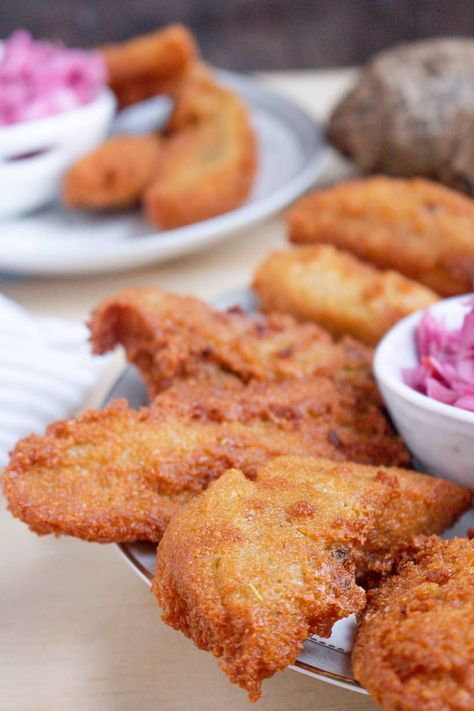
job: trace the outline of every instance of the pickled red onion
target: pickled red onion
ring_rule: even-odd
[[[34,41],[27,31],[18,30],[4,41],[0,62],[0,125],[7,125],[37,119],[71,110],[94,100],[106,82],[106,70],[104,60],[99,53],[66,48],[59,44],[42,41]]]
[[[465,316],[461,328],[448,330],[444,322],[435,318],[428,310],[423,316],[416,329],[415,341],[419,364],[412,368],[403,369],[402,374],[405,383],[417,391],[441,402],[468,410],[474,411],[474,298],[465,303],[471,309]]]

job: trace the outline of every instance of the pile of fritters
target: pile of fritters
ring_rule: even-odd
[[[65,176],[63,188],[64,200],[72,208],[105,210],[129,207],[141,202],[150,221],[164,229],[170,229],[209,218],[236,208],[246,200],[252,188],[256,170],[257,156],[255,138],[246,107],[233,91],[220,85],[210,68],[201,63],[194,38],[186,28],[178,25],[122,43],[102,48],[109,75],[109,84],[122,108],[157,95],[169,95],[176,103],[165,128],[148,135],[113,137],[74,164]]]
[[[299,320],[311,320],[328,329],[337,337],[348,334],[369,345],[375,345],[396,322],[413,311],[426,308],[441,296],[447,296],[471,292],[474,284],[474,200],[426,179],[399,179],[378,176],[341,183],[301,198],[287,211],[286,220],[290,239],[297,247],[271,254],[256,271],[253,286],[264,310],[290,314]]]
[[[294,662],[308,634],[328,636],[335,621],[364,610],[367,590],[394,572],[401,555],[407,558],[412,537],[440,533],[452,525],[471,504],[471,493],[451,483],[409,470],[409,455],[386,416],[371,373],[371,350],[346,336],[336,343],[328,333],[313,323],[298,323],[290,315],[246,313],[237,307],[221,312],[194,298],[178,296],[151,288],[126,290],[99,305],[89,320],[94,351],[98,354],[122,345],[130,362],[138,368],[149,389],[151,405],[136,412],[124,400],[49,427],[44,436],[31,435],[18,443],[3,476],[3,488],[11,512],[39,534],[66,534],[97,542],[159,541],[153,590],[162,608],[164,620],[190,637],[198,647],[212,651],[231,680],[245,688],[253,701],[259,697],[262,680]],[[355,652],[356,675],[378,695],[373,679],[366,676]],[[356,650],[365,644],[362,630]]]
[[[237,470],[228,471],[202,495],[196,498],[173,518],[158,548],[156,572],[153,589],[163,610],[163,619],[192,639],[198,647],[212,651],[220,660],[219,664],[232,681],[247,689],[251,700],[258,700],[262,680],[294,662],[306,638],[313,633],[327,638],[335,621],[362,609],[365,604],[364,590],[356,583],[357,565],[363,567],[372,560],[373,535],[379,535],[375,549],[386,551],[403,527],[406,537],[411,523],[416,525],[411,508],[419,493],[418,482],[403,483],[405,471],[309,458],[285,457],[272,461],[258,470],[254,482]],[[470,502],[470,494],[443,481],[444,492],[437,503],[438,517],[444,505],[457,515]],[[430,485],[426,477],[426,495]]]

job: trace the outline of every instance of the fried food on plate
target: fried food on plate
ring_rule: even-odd
[[[346,339],[336,345],[326,331],[311,323],[297,324],[292,317],[274,314],[267,316],[256,313],[247,313],[239,308],[220,311],[198,299],[165,292],[157,288],[137,288],[125,290],[106,300],[93,312],[89,324],[95,353],[105,353],[120,344],[124,347],[129,361],[138,367],[152,396],[166,388],[174,379],[193,376],[215,378],[219,373],[232,374],[244,382],[252,380],[270,380],[317,375],[334,375],[338,378],[358,383],[368,391],[372,388],[375,399],[380,403],[370,371],[371,352],[356,341]]]
[[[179,91],[175,111],[171,118],[156,179],[145,192],[144,201],[145,210],[151,222],[165,229],[170,229],[204,220],[234,209],[243,203],[250,193],[256,173],[257,157],[255,138],[246,107],[233,91],[217,84],[207,72],[199,68],[189,76]]]
[[[358,580],[366,587],[372,587],[379,582],[381,577],[393,572],[394,566],[400,547],[408,540],[420,534],[439,534],[452,526],[472,505],[472,495],[470,491],[448,481],[409,470],[392,467],[378,470],[395,479],[397,494],[385,507],[378,518],[377,525],[369,533],[357,568]],[[370,467],[358,467],[359,475],[363,476],[365,471],[370,473]]]
[[[4,474],[4,490],[11,512],[38,533],[67,534],[94,541],[158,540],[176,509],[198,493],[230,467],[237,467],[251,477],[258,466],[274,456],[291,453],[322,456],[337,460],[351,459],[381,464],[400,463],[407,459],[406,450],[374,403],[361,406],[348,389],[323,378],[275,383],[257,382],[245,386],[235,379],[222,377],[205,383],[182,381],[159,396],[149,409],[133,410],[120,400],[101,411],[90,411],[77,418],[51,425],[43,436],[32,435],[18,442]],[[446,493],[445,504],[449,508],[449,489]]]
[[[390,495],[390,488],[376,470],[372,478],[358,478],[356,470],[340,472],[329,461],[304,458],[282,458],[274,460],[258,471],[256,481],[251,481],[235,468],[226,473],[205,492],[176,514],[168,527],[158,548],[153,590],[163,611],[163,620],[192,639],[198,647],[212,652],[231,681],[246,689],[252,701],[259,699],[262,680],[294,663],[306,638],[312,634],[329,636],[334,622],[364,607],[365,594],[355,583],[353,555],[362,545],[379,509]]]
[[[197,58],[198,52],[194,37],[188,29],[180,25],[172,25],[162,30],[136,37],[124,42],[105,46],[100,50],[104,56],[109,76],[109,84],[116,96],[120,109],[161,93],[171,93],[185,76]]]
[[[314,321],[325,328],[337,337],[347,334],[369,345],[375,345],[396,322],[413,311],[427,307],[439,298],[434,292],[394,271],[381,271],[346,252],[341,251],[329,245],[320,244],[312,246],[272,253],[258,269],[254,277],[253,286],[265,311],[290,314],[297,319]]]
[[[291,241],[298,243],[326,242],[348,251],[382,269],[395,269],[408,277],[421,282],[439,294],[447,296],[472,291],[474,275],[474,201],[447,188],[423,179],[399,179],[377,176],[377,177],[345,182],[329,189],[314,193],[297,201],[287,213],[287,220]]]
[[[139,202],[146,187],[155,177],[162,154],[162,143],[157,133],[142,136],[122,135],[111,138],[96,149],[81,158],[68,170],[63,183],[63,196],[67,205],[72,208],[107,209],[132,206]]]
[[[370,592],[368,605],[363,614],[352,655],[354,673],[357,679],[370,693],[385,711],[468,711],[474,707],[474,541],[463,539],[442,540],[436,537],[425,539],[420,537],[407,553],[408,560],[402,562],[397,575],[386,580],[379,589]]]

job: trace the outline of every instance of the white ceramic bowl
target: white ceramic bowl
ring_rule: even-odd
[[[31,211],[48,203],[57,196],[61,179],[65,171],[77,158],[102,142],[108,132],[115,110],[115,98],[109,89],[105,88],[94,101],[71,111],[32,121],[0,127],[0,218],[5,218]]]
[[[469,488],[474,488],[474,412],[447,405],[421,394],[404,384],[401,372],[403,368],[417,365],[417,358],[414,337],[416,327],[422,316],[422,312],[416,312],[401,321],[387,333],[376,349],[374,359],[375,376],[386,405],[395,425],[411,453],[418,469],[456,482]],[[468,295],[442,300],[429,308],[435,316],[443,317],[450,328],[459,327],[467,310],[465,305]]]

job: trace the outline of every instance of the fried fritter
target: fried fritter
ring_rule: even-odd
[[[382,269],[394,269],[408,277],[419,281],[444,296],[468,292],[472,289],[474,276],[474,201],[447,188],[423,179],[398,179],[379,176],[370,178],[346,182],[326,190],[314,193],[297,201],[286,215],[291,241],[298,243],[325,242],[346,250]]]
[[[132,410],[121,400],[99,412],[90,411],[77,418],[51,425],[44,436],[31,435],[18,443],[4,474],[4,490],[11,512],[38,533],[61,533],[96,541],[158,540],[176,509],[198,493],[230,467],[237,467],[251,477],[258,466],[274,456],[291,453],[322,456],[337,460],[352,459],[363,462],[391,463],[407,458],[406,450],[389,429],[382,415],[369,403],[363,410],[351,391],[324,378],[275,383],[257,382],[245,385],[228,376],[209,383],[181,382],[158,397],[149,409]],[[449,489],[445,494],[445,506],[449,509]]]
[[[176,514],[168,527],[158,548],[153,590],[163,611],[163,620],[192,639],[199,648],[210,651],[220,659],[219,665],[231,680],[247,690],[252,701],[259,699],[262,680],[285,668],[294,662],[306,638],[313,633],[329,637],[334,622],[364,607],[365,594],[355,583],[353,553],[362,546],[368,531],[374,524],[376,511],[382,508],[390,493],[384,478],[374,473],[373,478],[358,478],[356,470],[340,472],[329,462],[304,458],[281,458],[269,463],[258,472],[256,481],[249,481],[238,469],[227,472],[205,492]]]
[[[131,206],[139,202],[146,187],[155,177],[162,154],[161,138],[155,133],[142,136],[122,135],[111,138],[96,149],[79,159],[68,171],[63,181],[63,196],[66,204],[73,208],[102,209],[112,209]]]
[[[95,353],[105,353],[120,344],[124,347],[129,361],[138,368],[152,396],[166,388],[174,379],[193,376],[215,378],[220,373],[233,374],[245,383],[251,380],[277,380],[291,377],[304,378],[316,375],[329,375],[359,384],[364,388],[366,397],[372,389],[372,399],[381,404],[371,374],[371,352],[356,341],[346,339],[336,345],[327,332],[311,323],[298,324],[292,317],[275,314],[267,316],[256,313],[249,314],[238,308],[220,311],[198,299],[168,293],[156,288],[126,289],[101,304],[93,313],[89,324]]]
[[[369,533],[358,565],[357,578],[366,587],[372,587],[378,583],[381,577],[393,572],[399,549],[408,540],[420,534],[438,534],[451,527],[472,505],[472,495],[470,491],[445,480],[405,469],[392,467],[379,470],[396,480],[397,497],[390,502],[379,515],[376,526]],[[359,475],[363,476],[365,471],[370,477],[370,468],[358,466]]]
[[[265,311],[270,312],[274,311],[289,314],[300,320],[314,321],[336,336],[349,335],[369,345],[375,345],[396,322],[413,311],[427,307],[439,298],[434,292],[394,271],[381,271],[369,264],[362,262],[349,253],[338,250],[331,246],[324,244],[276,252],[268,257],[258,269],[254,277],[253,286]]]
[[[185,76],[197,58],[198,52],[194,37],[188,29],[180,25],[172,25],[162,30],[140,36],[127,41],[102,47],[100,50],[104,56],[109,76],[108,83],[116,96],[120,108],[122,108],[162,93],[170,93]]]
[[[474,541],[463,539],[442,540],[436,537],[425,539],[417,539],[401,565],[397,575],[386,580],[379,589],[370,592],[368,606],[363,614],[352,655],[354,673],[357,679],[372,695],[385,711],[471,711],[474,706]]]
[[[189,78],[180,89],[175,110],[171,118],[164,141],[163,153],[156,179],[145,192],[144,201],[145,211],[152,222],[162,228],[169,229],[204,220],[236,208],[248,197],[254,181],[257,159],[255,139],[246,108],[234,92],[217,84],[207,72],[199,70],[190,74]]]

